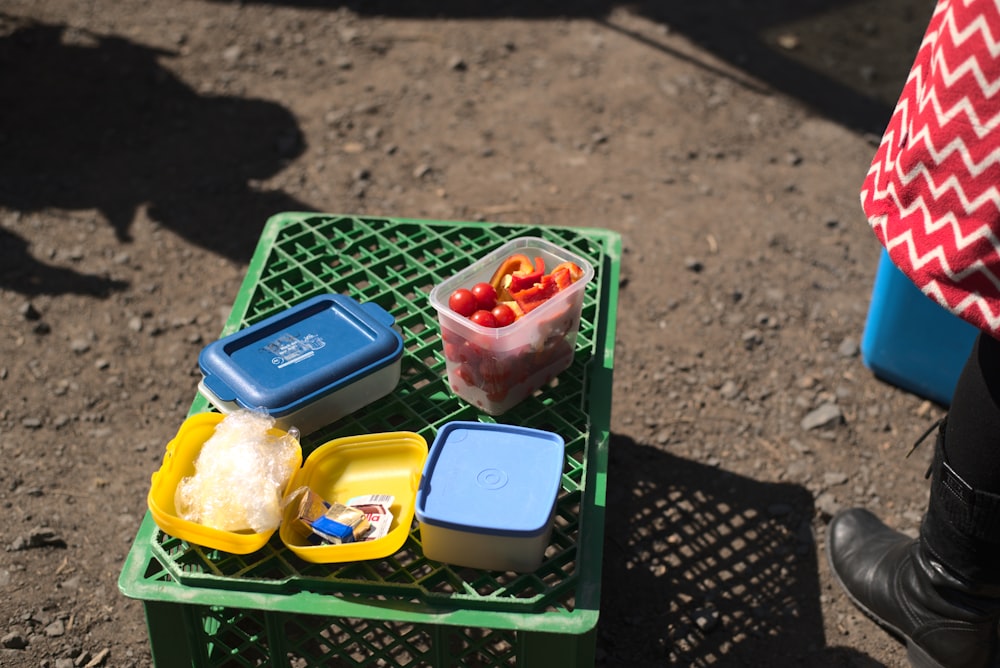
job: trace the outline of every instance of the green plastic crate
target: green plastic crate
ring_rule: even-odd
[[[264,548],[248,555],[235,555],[190,544],[161,532],[147,512],[118,579],[122,594],[143,601],[153,658],[158,666],[520,666],[593,665],[599,607],[615,321],[621,246],[620,236],[608,230],[301,213],[274,216],[265,227],[222,335],[238,330],[317,294],[335,292],[378,303],[395,317],[405,341],[400,382],[392,394],[302,440],[304,456],[331,438],[354,434],[403,430],[418,432],[431,442],[439,426],[453,420],[503,421],[557,432],[566,440],[566,457],[551,543],[541,568],[530,574],[490,572],[450,566],[425,559],[415,525],[402,549],[388,558],[344,564],[310,564],[299,559],[274,536]],[[574,362],[556,381],[499,418],[486,415],[453,394],[447,384],[437,316],[427,297],[433,286],[510,239],[522,236],[539,236],[587,258],[597,270],[586,291]],[[190,413],[211,409],[205,398],[197,396]]]

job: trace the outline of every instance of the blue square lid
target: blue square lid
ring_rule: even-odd
[[[476,533],[517,537],[536,536],[548,527],[556,498],[560,488],[564,457],[564,440],[558,434],[520,426],[454,421],[441,426],[429,451],[417,495],[415,513],[419,521],[451,529]]]
[[[198,357],[205,386],[223,402],[235,402],[248,409],[263,408],[276,417],[287,414],[395,361],[402,356],[403,342],[401,335],[393,329],[394,317],[374,302],[361,304],[346,295],[328,294],[312,298],[271,317],[205,346]]]

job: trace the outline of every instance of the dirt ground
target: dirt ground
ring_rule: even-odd
[[[928,0],[705,0],[696,3],[528,2],[324,2],[320,0],[6,0],[0,7],[0,477],[0,666],[145,666],[151,664],[141,603],[120,595],[117,578],[145,509],[149,479],[195,394],[198,350],[220,332],[264,221],[277,211],[306,210],[448,220],[503,221],[610,228],[623,235],[598,665],[606,666],[724,665],[899,666],[906,652],[852,607],[833,582],[823,555],[826,519],[840,506],[867,505],[903,531],[915,532],[927,497],[923,476],[932,448],[903,458],[912,443],[945,409],[876,379],[858,355],[879,249],[860,213],[857,191],[933,6]]]

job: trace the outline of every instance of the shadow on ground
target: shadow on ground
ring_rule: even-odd
[[[599,658],[604,665],[656,666],[763,665],[879,665],[850,649],[826,647],[821,609],[816,544],[812,533],[813,503],[811,493],[800,485],[765,483],[678,457],[622,436],[613,436],[610,448],[607,515],[599,638]]]
[[[344,2],[333,0],[240,0],[250,4],[269,4],[329,10],[344,6],[361,15],[435,19],[439,18],[462,19],[507,18],[548,19],[556,17],[589,18],[608,28],[627,35],[670,57],[680,58],[720,74],[713,66],[667,47],[658,40],[620,28],[610,19],[618,9],[646,18],[685,38],[774,91],[797,99],[820,114],[853,130],[880,135],[886,124],[929,19],[934,4],[913,0],[702,0],[698,2],[616,2],[612,0],[551,0],[535,2],[529,0],[468,2],[458,1],[384,0]],[[746,84],[745,76],[736,80]]]
[[[160,64],[174,54],[115,37],[100,36],[59,25],[25,22],[0,14],[0,24],[7,28],[0,37],[0,205],[25,213],[50,208],[77,210],[95,209],[108,219],[120,241],[128,241],[136,212],[145,208],[150,218],[194,243],[239,261],[249,259],[264,221],[275,212],[312,208],[281,191],[260,191],[250,182],[271,177],[304,152],[304,137],[289,110],[270,101],[199,94]],[[345,3],[322,0],[240,0],[292,6],[335,9],[347,5],[359,14],[433,18],[584,17],[642,42],[668,57],[681,58],[719,74],[718,68],[615,24],[610,18],[619,7],[678,32],[749,77],[734,77],[744,85],[762,85],[796,98],[835,121],[862,132],[881,133],[930,13],[929,5],[908,0],[764,0],[707,0],[695,3],[538,2],[459,2],[427,3],[408,0]],[[24,241],[9,230],[2,232],[9,241],[0,286],[26,294],[72,291],[100,294],[123,286],[53,267],[28,255]],[[781,37],[794,36],[800,46],[781,48]],[[875,63],[885,72],[864,69]]]
[[[135,213],[144,208],[151,219],[196,244],[238,260],[249,259],[264,222],[273,212],[310,209],[284,192],[255,190],[250,181],[271,177],[304,151],[304,138],[290,111],[270,101],[198,94],[159,63],[173,55],[117,37],[97,36],[63,26],[16,20],[0,15],[0,23],[15,24],[0,37],[0,205],[25,213],[52,207],[70,210],[96,209],[109,220],[119,241],[129,241]],[[25,250],[25,242],[10,231],[3,231],[5,268],[0,274],[0,286],[27,294],[70,291],[101,292],[119,287],[94,277],[80,276],[82,286],[72,287],[73,275],[32,258]]]

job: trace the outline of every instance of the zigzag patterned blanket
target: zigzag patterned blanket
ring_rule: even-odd
[[[970,323],[1000,338],[1000,117],[1000,0],[939,0],[910,73],[861,190],[861,203],[874,231],[894,262],[924,293]]]

